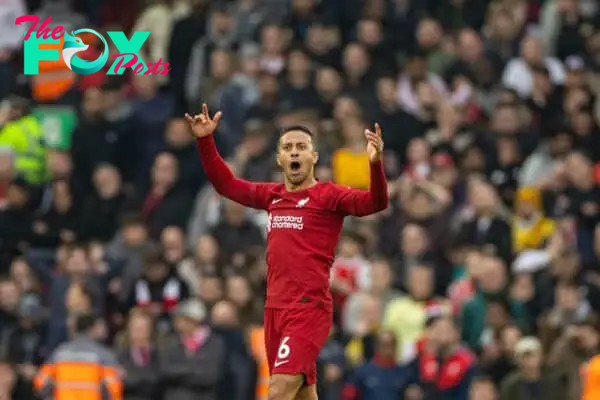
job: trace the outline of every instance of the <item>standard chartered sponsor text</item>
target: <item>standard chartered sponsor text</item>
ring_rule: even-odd
[[[283,216],[272,216],[270,223],[270,229],[286,229],[303,230],[303,217],[285,215]]]

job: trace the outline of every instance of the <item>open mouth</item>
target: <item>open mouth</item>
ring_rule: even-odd
[[[299,170],[301,166],[300,162],[296,161],[292,161],[290,165],[291,170],[295,172]]]

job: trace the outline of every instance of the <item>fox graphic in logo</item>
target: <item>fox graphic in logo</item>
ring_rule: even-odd
[[[108,45],[103,37],[93,30],[89,29],[81,29],[70,33],[65,32],[62,53],[63,58],[65,63],[73,72],[85,75],[92,74],[98,71],[105,65],[108,58]],[[81,59],[75,54],[86,50],[90,47],[84,43],[80,38],[75,36],[76,34],[85,32],[92,33],[100,38],[104,45],[104,49],[100,57],[93,61],[87,61]]]

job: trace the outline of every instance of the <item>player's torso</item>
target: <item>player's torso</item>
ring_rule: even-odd
[[[302,192],[282,192],[273,198],[268,208],[267,239],[267,305],[279,306],[280,301],[293,302],[308,302],[310,297],[320,297],[329,291],[329,271],[333,261],[344,218],[339,214],[327,209],[326,203],[320,201],[319,191],[310,189]]]

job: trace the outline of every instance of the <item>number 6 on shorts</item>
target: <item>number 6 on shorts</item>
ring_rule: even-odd
[[[290,354],[291,350],[288,344],[287,343],[291,337],[287,336],[282,339],[282,340],[278,349],[277,355],[277,359],[286,359]]]

